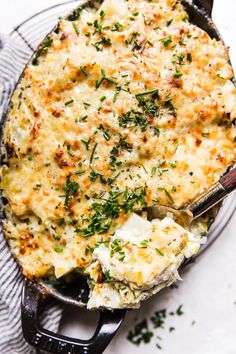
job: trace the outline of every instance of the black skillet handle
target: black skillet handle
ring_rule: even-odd
[[[87,340],[74,339],[58,334],[52,332],[42,328],[39,324],[39,320],[40,306],[44,300],[39,288],[33,283],[26,279],[22,296],[22,325],[24,337],[28,343],[37,348],[50,353],[61,354],[101,354],[105,350],[120,326],[124,318],[126,311],[124,310],[107,311],[101,312],[99,322],[95,333],[91,339]]]
[[[194,4],[199,8],[201,8],[206,11],[209,17],[211,17],[212,13],[213,5],[213,1],[215,0],[192,0],[193,4]]]

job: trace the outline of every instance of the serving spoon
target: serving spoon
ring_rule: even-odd
[[[202,194],[198,199],[185,208],[181,209],[177,209],[161,205],[155,205],[145,208],[147,215],[148,220],[151,220],[157,218],[161,219],[168,215],[168,213],[172,213],[175,221],[184,227],[186,227],[190,225],[192,221],[200,216],[227,197],[229,193],[236,189],[236,167],[229,171],[219,179],[220,180],[211,187],[207,192]]]

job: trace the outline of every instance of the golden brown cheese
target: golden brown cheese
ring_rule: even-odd
[[[236,116],[236,90],[231,81],[233,72],[228,60],[228,51],[222,43],[210,38],[204,31],[189,23],[184,9],[178,2],[171,0],[160,0],[153,2],[142,0],[117,1],[107,0],[98,11],[82,10],[76,21],[60,20],[58,33],[53,33],[42,45],[39,56],[26,68],[24,74],[13,95],[12,107],[4,129],[4,142],[12,156],[2,170],[2,188],[9,203],[6,210],[5,232],[26,276],[33,278],[45,276],[54,272],[58,278],[75,268],[84,273],[93,260],[92,256],[94,248],[103,243],[107,244],[116,230],[128,219],[128,215],[146,205],[157,203],[178,207],[184,206],[210,187],[236,160],[235,128],[231,125]]]

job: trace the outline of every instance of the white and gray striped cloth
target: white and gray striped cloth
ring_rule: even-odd
[[[35,353],[35,349],[28,345],[24,339],[22,334],[21,321],[21,295],[23,283],[23,277],[16,263],[12,257],[7,244],[3,236],[1,228],[0,233],[0,354],[31,354]],[[6,105],[22,70],[32,54],[32,52],[16,43],[8,36],[0,35],[0,119],[2,122],[4,108]],[[62,307],[57,303],[53,303],[47,308],[43,322],[47,329],[54,331],[58,330],[59,323],[62,311]]]

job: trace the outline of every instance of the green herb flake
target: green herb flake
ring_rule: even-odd
[[[144,240],[140,242],[140,244],[142,247],[147,248],[148,244],[148,240]]]
[[[152,167],[151,172],[151,174],[153,177],[156,173],[157,169],[156,167]]]
[[[104,137],[106,141],[109,141],[110,140],[110,136],[108,132],[106,130],[103,134]]]
[[[170,194],[167,190],[168,189],[164,189],[166,195],[171,202],[173,205],[174,203],[174,201]]]
[[[171,19],[166,22],[166,26],[169,27],[173,21],[173,19]]]
[[[91,105],[91,104],[87,102],[83,102],[84,108],[86,109],[90,107]]]
[[[74,22],[72,22],[72,25],[77,35],[81,34],[80,33],[76,23]]]
[[[42,184],[37,184],[32,188],[35,190],[39,190],[42,186]]]
[[[176,311],[176,313],[178,316],[182,316],[184,313],[182,309],[183,307],[183,305],[180,305]]]
[[[75,101],[72,99],[70,100],[66,102],[65,101],[65,106],[69,106],[70,105]]]
[[[90,157],[90,164],[92,164],[94,157],[95,151],[97,147],[97,143],[95,143]]]
[[[64,250],[64,249],[59,247],[55,247],[54,250],[54,251],[58,253],[62,253]]]
[[[78,184],[76,182],[72,182],[70,181],[71,175],[70,175],[66,177],[66,184],[64,189],[65,191],[65,199],[64,204],[66,208],[69,206],[69,201],[70,197],[74,197],[77,194],[78,190]]]
[[[46,38],[40,46],[37,52],[35,57],[32,62],[32,64],[36,66],[39,65],[39,58],[47,53],[53,42],[53,39],[47,38]]]
[[[107,283],[111,281],[110,271],[109,270],[105,270],[104,274],[105,278],[104,282],[105,281]]]
[[[151,316],[151,321],[155,329],[156,328],[163,328],[163,325],[165,321],[167,313],[166,309],[164,309],[156,311],[152,317]]]
[[[128,340],[132,343],[136,345],[140,345],[142,343],[150,343],[152,338],[154,334],[153,332],[149,330],[148,321],[145,319],[140,322],[136,324],[133,331],[129,331],[127,337]]]
[[[77,175],[81,175],[85,173],[87,171],[85,170],[78,170],[80,171],[76,171],[75,174]]]
[[[203,132],[200,134],[204,137],[208,137],[209,136],[209,132]]]
[[[58,226],[61,226],[65,224],[65,219],[63,218],[59,218],[58,222]]]
[[[192,57],[191,53],[187,53],[187,61],[191,63],[192,61]]]
[[[155,89],[151,90],[143,92],[136,94],[135,95],[136,97],[145,96],[150,94],[154,94],[152,95],[157,94],[158,94],[159,90],[158,89]]]
[[[86,141],[83,139],[81,139],[81,142],[85,145],[87,152],[89,150],[89,146],[91,139],[91,138],[87,141]]]
[[[166,164],[166,160],[163,161],[159,163],[158,164],[158,168],[164,166]]]
[[[158,254],[163,257],[164,255],[165,254],[161,251],[159,251],[161,250],[157,248],[155,249]]]
[[[86,66],[80,66],[80,69],[83,75],[86,77],[88,76],[88,74],[86,70]]]
[[[174,74],[173,75],[174,78],[178,78],[182,76],[184,74],[182,73],[176,68],[176,70]]]
[[[100,15],[101,20],[103,20],[105,16],[105,14],[104,10],[101,10],[99,15]]]
[[[54,234],[53,236],[54,240],[55,240],[59,241],[60,239],[60,237],[58,235]]]
[[[121,24],[117,22],[118,23],[115,23],[111,29],[111,31],[115,32],[116,31],[121,31],[123,27],[122,24]]]
[[[88,116],[87,114],[86,116],[84,116],[80,118],[79,117],[79,122],[83,122],[87,120]]]
[[[159,40],[163,43],[164,47],[168,47],[172,42],[172,36],[167,36],[169,37],[166,37]]]
[[[102,96],[100,99],[101,103],[102,102],[106,99],[106,96]]]

